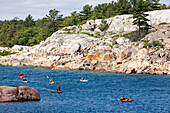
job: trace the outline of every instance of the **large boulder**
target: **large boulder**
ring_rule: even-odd
[[[141,48],[143,49],[138,50],[137,53],[138,58],[146,58],[144,57],[148,54],[148,50],[145,48]]]
[[[122,37],[120,37],[115,41],[120,45],[121,45],[125,43],[126,38]]]
[[[11,102],[26,101],[39,101],[40,99],[40,95],[38,91],[32,88],[25,86],[21,86],[17,88],[17,87],[1,86],[0,87],[0,102]]]
[[[4,86],[0,86],[0,102],[13,102],[18,101],[17,96],[17,87],[12,87]]]
[[[40,95],[38,91],[30,87],[25,86],[21,86],[19,87],[18,88],[18,92],[19,90],[18,95],[18,100],[21,101],[33,101],[40,100]]]
[[[45,53],[45,55],[49,54],[49,52],[55,49],[57,52],[58,55],[59,53],[66,54],[72,54],[78,51],[79,50],[83,49],[89,46],[93,43],[98,41],[100,39],[84,34],[61,34],[53,33],[53,35],[45,40],[45,41],[40,43],[40,46],[35,48],[36,50],[34,51],[38,51],[37,54],[43,54],[42,57]]]

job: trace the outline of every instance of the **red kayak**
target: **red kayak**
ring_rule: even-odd
[[[132,102],[132,100],[124,99],[126,100],[116,99],[117,101],[128,102]]]
[[[16,76],[19,77],[27,77],[25,76]]]
[[[64,91],[58,90],[54,90],[58,93],[62,93]]]

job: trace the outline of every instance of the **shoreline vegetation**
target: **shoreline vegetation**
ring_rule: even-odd
[[[58,10],[50,10],[48,15],[45,18],[34,21],[30,14],[24,21],[17,18],[10,21],[0,21],[0,47],[0,65],[9,66],[33,66],[48,67],[52,69],[77,69],[81,70],[104,71],[131,74],[145,74],[170,75],[170,10],[170,6],[166,6],[159,3],[159,0],[153,2],[141,0],[136,0],[136,3],[130,2],[126,0],[119,0],[118,2],[114,2],[107,4],[100,4],[94,7],[87,5],[83,6],[83,11],[70,13],[72,15],[64,18],[60,15]],[[159,10],[161,9],[167,9],[165,10]]]
[[[12,47],[15,45],[33,46],[39,44],[40,42],[45,40],[55,32],[65,27],[72,26],[79,26],[85,24],[88,20],[92,20],[94,21],[98,19],[106,19],[120,15],[129,14],[138,14],[144,12],[159,10],[170,9],[170,5],[168,6],[165,4],[161,4],[159,1],[161,0],[119,0],[116,2],[112,1],[111,3],[106,3],[95,5],[97,6],[87,5],[83,6],[82,10],[78,12],[74,11],[70,14],[70,16],[63,17],[59,10],[55,9],[51,9],[45,17],[41,19],[34,20],[30,13],[28,15],[25,19],[25,20],[20,19],[17,17],[15,17],[11,20],[0,21],[0,46],[5,47]],[[101,31],[105,31],[105,29],[109,26],[106,24],[100,27]],[[90,29],[93,30],[91,31],[95,30],[96,26],[94,23]]]

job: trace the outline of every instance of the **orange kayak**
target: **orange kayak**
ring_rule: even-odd
[[[58,90],[54,90],[58,93],[62,93],[64,91]]]
[[[128,102],[132,102],[132,100],[124,99],[126,100],[116,99],[117,101]]]

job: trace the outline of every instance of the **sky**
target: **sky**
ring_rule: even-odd
[[[48,15],[50,10],[53,9],[59,10],[61,12],[58,14],[62,14],[65,16],[69,16],[73,11],[77,11],[77,12],[81,11],[86,4],[92,5],[94,6],[98,4],[106,3],[110,3],[114,0],[0,0],[0,20],[11,20],[15,18],[13,17],[19,17],[17,18],[22,19],[24,20],[30,13],[34,20],[39,19],[41,19],[47,15]],[[170,4],[170,0],[160,0],[160,2],[168,5]],[[118,1],[116,0],[115,0],[113,1]]]

